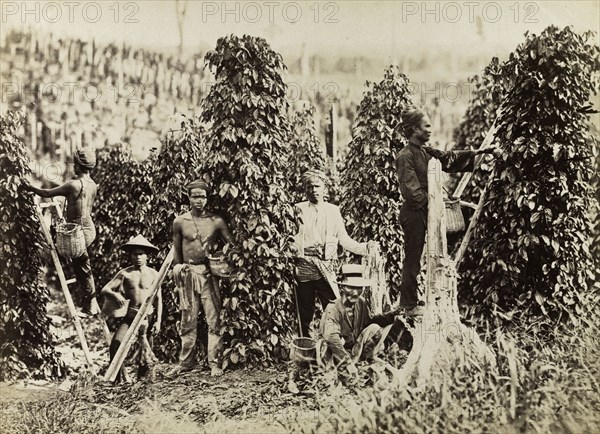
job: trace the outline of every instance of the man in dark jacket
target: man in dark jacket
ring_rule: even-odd
[[[472,171],[474,167],[474,157],[479,154],[490,153],[497,155],[498,149],[494,147],[476,150],[442,151],[426,146],[431,134],[431,127],[429,117],[423,111],[415,110],[402,115],[402,130],[410,143],[399,152],[396,163],[401,191],[404,201],[400,211],[400,221],[405,237],[405,257],[403,265],[402,280],[400,287],[400,306],[405,309],[408,315],[422,315],[424,310],[419,304],[417,294],[417,279],[420,269],[420,263],[424,245],[427,222],[428,202],[428,162],[433,156],[441,162],[443,170],[447,172],[461,172]]]

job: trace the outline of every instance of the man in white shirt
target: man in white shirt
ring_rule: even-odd
[[[297,302],[301,325],[302,336],[309,336],[310,326],[314,316],[316,296],[320,299],[323,309],[340,294],[336,284],[336,274],[332,260],[337,257],[338,242],[344,249],[363,256],[367,254],[367,243],[360,243],[351,238],[347,233],[339,207],[324,201],[326,177],[324,173],[314,170],[309,170],[303,175],[302,179],[306,188],[307,201],[301,202],[297,204],[302,222],[295,238],[297,253],[295,274],[298,282]]]

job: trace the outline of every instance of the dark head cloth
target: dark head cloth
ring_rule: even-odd
[[[74,161],[81,166],[90,170],[94,168],[96,164],[96,157],[95,150],[89,146],[85,148],[81,148],[76,150],[74,156]]]
[[[402,127],[403,133],[407,139],[411,136],[415,128],[416,128],[420,125],[421,121],[427,114],[423,111],[419,109],[415,109],[402,114]]]
[[[209,188],[207,183],[200,179],[198,179],[193,181],[186,186],[188,193],[192,191],[191,190],[195,188],[199,188],[207,192]]]

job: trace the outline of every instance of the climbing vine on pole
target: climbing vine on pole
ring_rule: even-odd
[[[591,285],[595,280],[593,261],[590,252],[590,222],[588,212],[593,201],[590,181],[593,171],[592,149],[587,120],[592,111],[590,100],[598,89],[600,65],[600,48],[594,44],[592,33],[577,34],[569,27],[562,29],[550,26],[539,35],[529,35],[502,66],[503,86],[507,92],[497,134],[501,141],[504,153],[496,162],[495,176],[490,184],[488,197],[468,255],[460,270],[461,286],[459,292],[475,314],[494,318],[509,325],[516,315],[546,326],[561,321],[576,324],[593,316],[596,303]]]
[[[264,39],[248,36],[238,37],[232,35],[218,40],[216,49],[206,54],[206,62],[215,75],[215,82],[203,104],[202,120],[209,125],[206,136],[208,152],[203,172],[213,191],[209,198],[210,203],[218,204],[218,211],[225,218],[233,232],[234,241],[227,250],[227,259],[233,269],[229,284],[223,296],[222,327],[226,340],[223,364],[266,363],[287,357],[287,346],[284,341],[290,334],[294,316],[291,301],[293,280],[291,250],[292,236],[298,229],[285,172],[288,168],[290,127],[287,117],[286,87],[279,72],[285,68],[281,55],[273,51]]]
[[[36,377],[55,377],[63,374],[64,367],[59,354],[54,350],[55,339],[50,330],[50,320],[46,313],[46,306],[49,300],[49,290],[42,281],[41,270],[43,265],[42,252],[46,247],[34,206],[33,195],[21,189],[22,182],[31,172],[26,147],[21,138],[21,128],[25,120],[24,115],[10,111],[0,116],[0,260],[3,270],[0,274],[0,380],[5,380],[31,376]]]
[[[367,89],[359,106],[352,139],[341,175],[343,190],[341,205],[342,212],[347,220],[349,233],[357,240],[374,240],[378,241],[387,260],[386,265],[390,295],[394,298],[398,296],[402,268],[404,238],[399,216],[402,199],[400,192],[395,163],[397,152],[405,145],[405,138],[395,133],[401,118],[401,113],[411,107],[409,81],[396,67],[390,66],[385,70],[383,80],[375,84],[367,82]]]

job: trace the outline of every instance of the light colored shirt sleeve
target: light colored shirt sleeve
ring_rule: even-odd
[[[334,213],[334,217],[336,220],[336,235],[340,243],[344,249],[356,254],[364,256],[367,254],[367,243],[361,243],[351,238],[348,234],[346,230],[344,221],[341,215],[339,207],[336,207]]]

